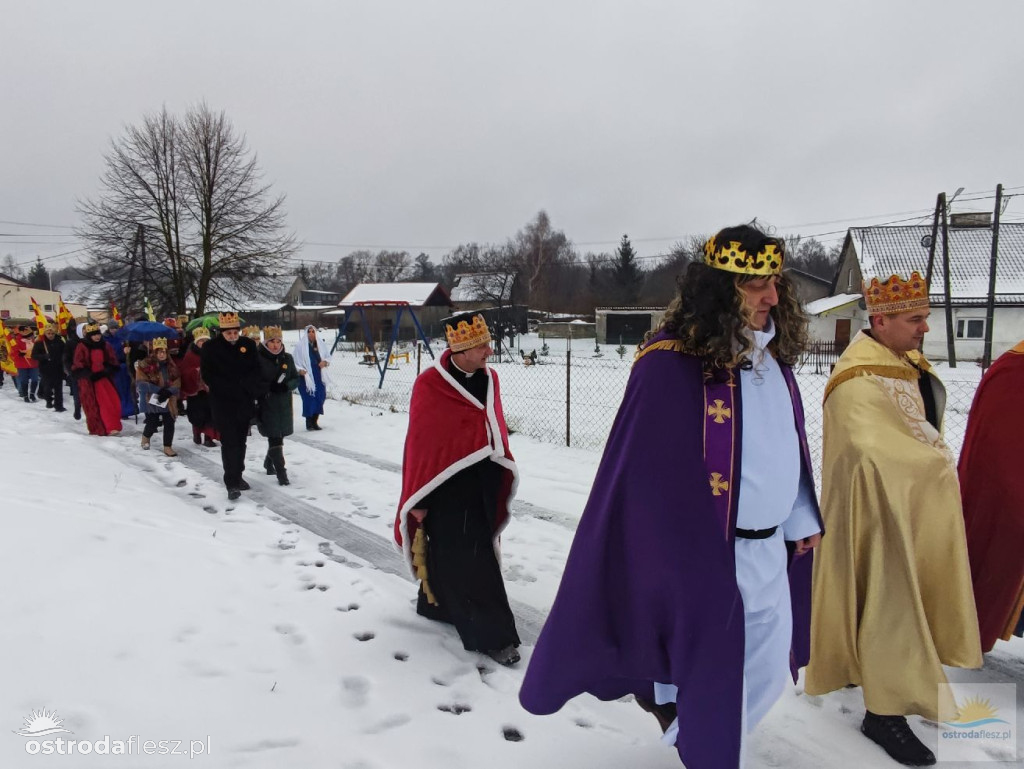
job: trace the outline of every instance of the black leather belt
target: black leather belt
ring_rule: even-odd
[[[779,526],[774,526],[770,528],[758,530],[744,529],[736,528],[736,538],[756,540],[769,538],[774,535]]]

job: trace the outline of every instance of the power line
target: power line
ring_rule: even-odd
[[[49,224],[13,221],[7,220],[0,220],[0,224],[4,224],[22,226],[29,226],[60,229],[75,229],[75,226],[65,225]]]

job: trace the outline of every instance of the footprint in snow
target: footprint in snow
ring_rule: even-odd
[[[340,612],[345,612],[354,611],[360,609],[359,604],[355,603],[351,603],[346,606],[339,606],[335,609]]]
[[[370,631],[358,632],[360,633],[353,634],[353,636],[357,641],[363,642],[371,640],[375,637],[375,633]]]
[[[512,742],[516,742],[523,741],[524,735],[517,728],[509,726],[503,726],[503,735],[506,740]]]
[[[204,511],[210,514],[217,514],[218,510],[214,507],[210,505],[208,505],[203,507]]]
[[[451,704],[438,705],[438,710],[456,715],[460,715],[465,712],[471,712],[472,708],[468,705],[455,703]]]
[[[366,704],[370,687],[370,683],[367,678],[360,676],[347,676],[342,678],[341,683],[342,695],[342,702],[346,707],[355,708],[362,707]]]
[[[403,662],[409,660],[409,654],[404,652],[399,651],[394,653],[393,656],[395,660]]]

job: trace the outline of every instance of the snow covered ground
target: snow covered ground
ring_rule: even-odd
[[[510,670],[463,649],[454,631],[415,615],[415,587],[390,543],[407,415],[343,402],[329,402],[321,433],[300,432],[285,444],[292,486],[279,488],[260,468],[265,440],[251,438],[247,476],[254,489],[230,504],[220,482],[219,451],[195,446],[180,429],[175,460],[138,448],[141,426],[129,421],[121,438],[87,437],[84,424],[16,399],[9,381],[0,391],[0,462],[4,469],[2,516],[6,546],[0,569],[6,589],[0,598],[0,693],[0,767],[180,767],[200,744],[209,751],[191,759],[197,766],[325,769],[563,767],[679,767],[675,751],[660,744],[656,721],[631,702],[604,703],[581,697],[552,717],[525,714],[516,700],[524,666]],[[522,471],[521,504],[503,542],[505,575],[525,642],[525,659],[555,592],[571,539],[599,460],[597,452],[561,447],[514,435],[511,442]],[[857,731],[864,704],[856,688],[818,699],[802,695],[799,685],[787,693],[754,735],[750,767],[896,766]],[[65,730],[37,740],[134,741],[134,755],[29,755],[26,718],[45,708]],[[954,680],[1024,683],[1024,643],[1017,639],[988,655],[984,671],[953,671]],[[936,729],[915,720],[917,732],[934,747]],[[144,742],[152,741],[153,754],[138,754]]]

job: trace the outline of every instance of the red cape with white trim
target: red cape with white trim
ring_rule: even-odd
[[[508,432],[502,408],[497,374],[490,368],[484,369],[490,379],[486,404],[482,405],[452,377],[446,367],[452,353],[447,349],[435,364],[416,379],[411,398],[409,427],[404,448],[402,492],[394,528],[395,540],[412,565],[411,546],[419,524],[409,512],[433,490],[462,470],[484,459],[489,459],[503,467],[502,479],[498,494],[494,535],[496,548],[499,535],[510,519],[510,506],[518,485],[518,470],[508,445]]]

